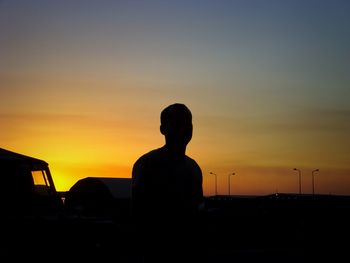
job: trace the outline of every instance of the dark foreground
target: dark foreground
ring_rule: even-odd
[[[140,234],[133,223],[126,217],[105,216],[61,212],[57,214],[21,216],[3,216],[1,227],[1,252],[2,262],[14,262],[21,259],[43,262],[54,260],[66,261],[123,262],[219,262],[316,262],[320,261],[339,262],[349,262],[350,258],[348,251],[350,236],[349,198],[340,197],[297,198],[290,195],[276,195],[257,198],[212,197],[206,199],[206,209],[201,216],[196,237],[192,239],[184,234],[173,239],[165,227],[164,240],[158,240],[157,235],[152,235],[152,229],[140,240]],[[175,227],[169,225],[169,231]]]

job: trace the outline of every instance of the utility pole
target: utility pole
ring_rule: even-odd
[[[295,168],[292,170],[298,171],[299,175],[299,194],[301,195],[302,192],[301,187],[301,171],[299,169]]]
[[[235,175],[235,173],[230,173],[228,176],[228,182],[229,196],[231,195],[231,190],[230,192],[231,184],[230,179],[231,175]]]
[[[216,174],[212,172],[209,173],[215,176],[215,195],[217,195],[217,174]]]
[[[319,169],[316,169],[312,171],[312,194],[314,195],[315,194],[314,179],[314,173],[319,171]]]

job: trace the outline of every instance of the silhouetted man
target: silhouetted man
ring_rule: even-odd
[[[197,214],[203,201],[202,178],[202,172],[197,162],[186,155],[186,148],[192,137],[193,128],[192,123],[192,115],[189,109],[183,104],[175,103],[165,108],[161,113],[160,120],[161,120],[160,131],[165,137],[165,144],[163,147],[150,151],[139,158],[134,164],[132,174],[132,207],[133,217],[138,226],[142,228],[141,231],[144,235],[154,235],[158,238],[169,241],[169,237],[180,238],[180,242],[189,241],[194,233],[193,230],[196,225]],[[164,246],[170,246],[175,245],[171,242]],[[162,241],[160,240],[158,245],[162,245]],[[191,236],[186,237],[187,234]]]

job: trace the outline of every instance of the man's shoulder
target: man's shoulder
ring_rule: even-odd
[[[137,159],[133,165],[132,172],[133,179],[134,178],[141,176],[140,175],[145,173],[145,171],[147,171],[149,167],[153,166],[153,164],[157,158],[158,152],[159,149],[154,149],[142,155]]]
[[[138,164],[151,161],[159,158],[161,149],[159,147],[158,149],[154,149],[146,153],[139,157],[135,163],[136,164]]]
[[[197,163],[194,159],[187,155],[185,155],[185,157],[186,161],[193,164],[197,164]]]
[[[194,168],[195,169],[200,171],[201,173],[201,169],[198,163],[192,158],[186,155],[185,157],[186,159],[187,164]]]

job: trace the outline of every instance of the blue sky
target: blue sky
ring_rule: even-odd
[[[185,102],[193,111],[197,127],[189,152],[203,164],[203,170],[225,171],[239,167],[248,174],[260,174],[266,168],[274,179],[283,167],[299,165],[308,169],[323,166],[341,182],[349,170],[350,144],[348,137],[350,130],[350,51],[350,1],[310,1],[0,1],[0,93],[2,100],[0,107],[0,118],[7,128],[0,132],[0,138],[5,146],[48,158],[58,167],[65,166],[59,156],[65,149],[60,142],[64,139],[53,131],[61,130],[70,142],[75,141],[77,134],[67,134],[70,127],[92,133],[88,136],[102,137],[120,133],[120,140],[115,140],[115,145],[124,145],[120,153],[104,142],[98,142],[94,149],[105,157],[130,153],[121,165],[130,168],[134,159],[145,150],[161,143],[157,130],[158,113],[163,106],[176,101]],[[242,192],[258,191],[263,192],[271,189],[250,189],[248,182],[242,182]],[[81,148],[88,140],[76,145],[70,143],[71,148]],[[40,151],[34,146],[38,143],[47,150]],[[24,129],[33,137],[20,135]],[[83,163],[92,160],[77,158]],[[131,140],[129,147],[122,143]],[[134,134],[131,139],[123,134]],[[124,168],[123,175],[127,176],[128,170]],[[50,117],[60,121],[49,122]],[[274,166],[277,172],[270,172]],[[108,162],[113,163],[113,156]],[[70,172],[66,169],[62,174]]]

